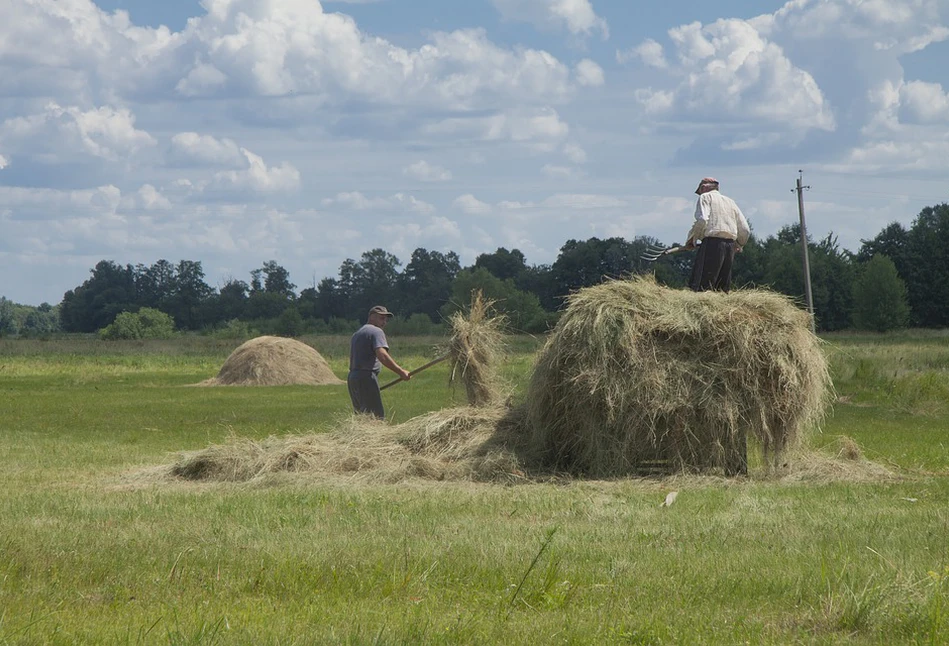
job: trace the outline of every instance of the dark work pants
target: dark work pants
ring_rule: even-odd
[[[736,241],[719,238],[711,237],[704,239],[699,247],[693,266],[690,282],[690,288],[694,291],[707,291],[711,290],[727,292],[730,290],[731,276],[733,262],[736,251]]]
[[[351,370],[348,375],[347,383],[349,392],[355,413],[370,413],[383,420],[385,416],[377,375],[375,372],[367,370]]]

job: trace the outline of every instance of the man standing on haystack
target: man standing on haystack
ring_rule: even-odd
[[[690,231],[685,249],[693,249],[700,242],[691,274],[690,287],[693,291],[707,291],[711,290],[728,292],[730,289],[732,266],[735,255],[747,242],[750,236],[750,229],[746,218],[733,200],[719,192],[719,183],[715,178],[707,177],[702,179],[695,193],[699,195],[695,211],[695,222]]]
[[[353,335],[351,340],[350,369],[347,382],[354,412],[359,413],[370,413],[381,419],[385,418],[378,378],[383,364],[404,380],[412,379],[410,373],[398,365],[388,352],[388,343],[383,330],[393,314],[383,306],[377,305],[370,308],[367,323]]]

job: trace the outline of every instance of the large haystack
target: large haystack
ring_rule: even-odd
[[[272,336],[262,336],[250,340],[238,347],[226,360],[217,376],[199,384],[209,386],[224,386],[329,385],[345,383],[332,372],[326,361],[317,350],[297,340]]]
[[[819,341],[810,331],[808,315],[785,297],[766,290],[744,290],[728,294],[675,290],[659,286],[650,276],[624,281],[613,281],[572,294],[561,320],[540,354],[528,391],[531,452],[548,467],[599,478],[664,470],[702,471],[721,467],[727,473],[743,472],[746,437],[756,438],[769,458],[797,444],[806,431],[820,421],[833,390]]]

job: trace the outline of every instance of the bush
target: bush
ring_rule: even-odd
[[[173,336],[175,329],[172,317],[156,309],[150,308],[143,308],[136,312],[123,312],[117,315],[113,323],[98,331],[99,337],[104,340],[166,339]]]

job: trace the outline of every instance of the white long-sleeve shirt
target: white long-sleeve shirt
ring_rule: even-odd
[[[695,216],[695,221],[689,234],[689,239],[697,242],[707,237],[713,237],[734,240],[742,247],[746,244],[750,236],[750,230],[747,220],[734,200],[722,194],[717,190],[713,190],[700,195],[696,203]]]

